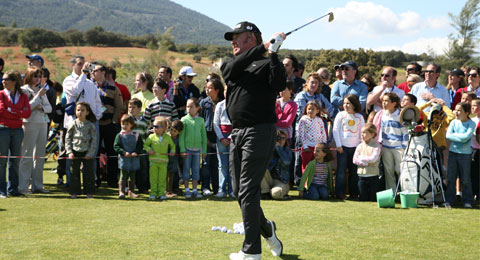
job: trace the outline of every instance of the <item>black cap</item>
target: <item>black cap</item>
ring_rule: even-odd
[[[227,32],[224,34],[224,38],[228,41],[232,41],[234,33],[235,34],[236,34],[244,32],[252,32],[256,34],[260,34],[261,36],[261,32],[260,31],[255,24],[245,21],[237,24],[233,30],[234,31]]]
[[[342,66],[339,64],[335,65],[334,66],[334,70],[336,70],[340,68]]]
[[[463,71],[459,69],[453,69],[450,73],[457,76],[465,76],[464,71]]]
[[[354,61],[347,61],[345,62],[340,65],[341,67],[348,66],[349,66],[355,69],[356,70],[358,70],[357,65]]]

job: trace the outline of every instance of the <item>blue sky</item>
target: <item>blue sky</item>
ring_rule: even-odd
[[[260,29],[264,38],[270,37],[273,33],[281,31],[288,32],[302,25],[331,11],[334,11],[335,19],[331,23],[325,18],[291,34],[284,43],[282,47],[292,49],[335,49],[350,48],[354,49],[363,48],[377,50],[401,50],[407,53],[421,54],[431,48],[437,54],[443,54],[443,50],[448,46],[448,35],[455,32],[450,23],[449,12],[457,16],[466,2],[462,0],[440,0],[434,1],[428,0],[374,1],[351,1],[337,0],[333,1],[319,0],[291,1],[279,0],[275,1],[249,0],[238,1],[220,0],[172,0],[185,7],[196,11],[231,27],[241,21],[247,20],[256,24]]]

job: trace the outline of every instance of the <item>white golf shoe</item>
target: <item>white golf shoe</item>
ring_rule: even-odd
[[[260,260],[261,258],[261,254],[247,254],[242,251],[237,252],[239,253],[231,253],[229,257],[230,259],[231,260]]]
[[[268,220],[269,224],[271,225],[272,231],[272,236],[268,238],[263,237],[265,238],[264,239],[267,243],[267,244],[270,249],[273,256],[281,256],[283,249],[283,245],[276,235],[276,226],[274,222],[270,220]]]

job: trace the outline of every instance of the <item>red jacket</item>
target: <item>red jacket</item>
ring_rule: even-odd
[[[13,104],[10,95],[6,93],[5,89],[0,92],[0,124],[7,127],[12,128],[21,128],[23,123],[22,119],[30,117],[31,113],[31,109],[27,95],[23,94],[19,97],[17,104]]]

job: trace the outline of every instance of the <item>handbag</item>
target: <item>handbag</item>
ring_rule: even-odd
[[[84,95],[85,90],[82,90],[82,91],[79,96],[78,96],[74,102],[70,102],[70,103],[65,105],[65,109],[64,109],[66,114],[70,116],[76,115],[75,114],[75,110],[76,104],[78,101],[80,97],[80,96]]]

